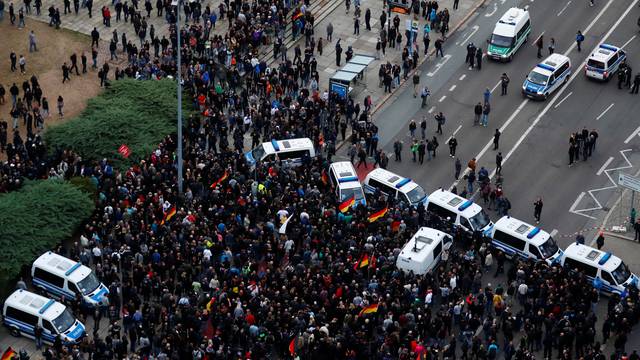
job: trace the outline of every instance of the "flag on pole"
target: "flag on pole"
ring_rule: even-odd
[[[376,221],[382,217],[385,216],[388,210],[388,208],[386,207],[372,214],[368,217],[368,221],[371,223],[375,222]]]
[[[1,360],[9,360],[13,359],[14,356],[17,356],[17,353],[11,348],[13,347],[8,347],[6,351],[5,351],[0,359]]]
[[[364,316],[362,315],[373,313],[377,313],[378,309],[378,304],[373,304],[366,307],[365,307],[360,311],[359,316]]]
[[[355,203],[355,196],[352,195],[351,197],[347,199],[339,205],[339,209],[341,213],[346,213]]]
[[[296,337],[294,336],[291,341],[289,345],[289,351],[291,355],[291,356],[295,356],[295,343]]]
[[[287,227],[289,222],[293,216],[293,214],[292,214],[285,220],[279,229],[279,234],[285,234],[286,232]]]
[[[367,254],[363,254],[359,260],[358,260],[354,266],[354,270],[356,270],[364,268],[368,266],[375,268],[376,263],[375,256],[370,256]]]
[[[391,226],[391,230],[394,232],[398,232],[400,227],[401,221],[396,220],[392,222]]]
[[[119,147],[118,151],[124,158],[128,158],[130,156],[131,152],[130,148],[125,144],[123,144]]]
[[[177,211],[175,205],[168,210],[168,211],[164,213],[163,220],[161,221],[161,225],[163,225],[168,221],[174,216],[175,216]]]
[[[321,179],[324,185],[328,185],[329,181],[328,174],[327,176],[326,170],[323,169],[321,175]]]
[[[214,182],[210,185],[210,189],[215,189],[217,185],[221,184],[221,183],[227,179],[229,175],[228,170],[225,170],[224,174],[216,181]]]

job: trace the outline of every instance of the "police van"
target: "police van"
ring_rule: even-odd
[[[396,264],[397,268],[407,273],[412,272],[417,275],[423,275],[433,270],[440,262],[443,250],[448,250],[454,241],[450,235],[436,229],[425,227],[421,227],[403,247],[397,259]]]
[[[549,95],[555,91],[563,84],[568,81],[571,73],[571,63],[569,58],[563,55],[553,53],[542,62],[537,65],[528,75],[523,84],[522,89],[523,95],[533,99],[539,99],[543,100],[547,99]]]
[[[296,138],[298,139],[277,140],[273,140],[263,143],[254,149],[244,154],[248,164],[253,167],[259,162],[270,163],[279,160],[284,164],[290,166],[298,166],[302,165],[302,159],[306,157],[315,157],[315,149],[312,141],[308,138]]]
[[[561,264],[571,271],[583,272],[590,280],[601,285],[600,289],[606,293],[615,293],[620,294],[629,286],[633,286],[637,288],[639,285],[638,277],[630,271],[626,264],[619,258],[609,252],[604,252],[583,244],[573,243],[565,249]]]
[[[333,190],[341,203],[345,201],[353,196],[356,204],[366,205],[366,201],[364,193],[356,172],[351,162],[347,161],[337,162],[331,164],[329,168],[329,176]]]
[[[450,222],[460,227],[467,232],[481,231],[487,236],[490,232],[493,224],[488,215],[480,206],[471,201],[443,189],[439,189],[428,196],[428,201],[427,210],[443,220],[449,219]]]
[[[609,80],[614,73],[618,71],[620,65],[626,58],[626,53],[621,48],[607,44],[601,44],[589,57],[585,66],[585,75],[590,78],[601,80]]]
[[[503,251],[507,256],[511,257],[518,256],[525,259],[533,259],[537,261],[545,261],[549,264],[560,261],[563,253],[549,233],[539,228],[509,216],[504,216],[495,222],[494,226],[489,236],[492,240],[491,245],[495,248]]]
[[[378,168],[371,171],[366,177],[363,183],[365,193],[370,194],[374,194],[378,190],[387,197],[390,197],[399,201],[416,206],[421,202],[426,205],[427,196],[423,188],[419,185],[410,179],[381,168]]]
[[[514,55],[522,45],[526,42],[531,31],[531,23],[529,14],[527,10],[518,8],[511,8],[504,14],[496,24],[492,34],[488,41],[487,55],[490,59],[499,60],[512,60]]]
[[[42,340],[47,343],[52,344],[57,336],[61,336],[62,343],[73,344],[79,343],[85,335],[85,326],[71,313],[70,309],[63,304],[31,292],[20,289],[12,293],[5,301],[2,312],[3,318],[3,323],[14,337],[23,336],[35,339],[34,333],[37,325],[42,329]]]
[[[103,297],[106,297],[109,293],[108,288],[100,282],[94,272],[88,267],[50,251],[40,256],[32,265],[31,274],[34,286],[45,293],[57,299],[62,299],[71,300],[75,299],[77,294],[80,294],[84,302],[92,306],[100,305]]]

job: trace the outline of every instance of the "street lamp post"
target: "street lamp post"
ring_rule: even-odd
[[[177,160],[178,182],[178,193],[181,198],[183,191],[183,146],[182,123],[182,101],[181,56],[180,15],[180,1],[178,1],[176,15],[176,25],[177,47],[177,114]]]

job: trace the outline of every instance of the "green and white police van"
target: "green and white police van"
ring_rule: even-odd
[[[488,41],[487,56],[491,59],[502,61],[508,61],[512,60],[515,53],[527,40],[531,30],[531,23],[529,14],[527,10],[513,7],[509,9],[500,19],[496,24],[492,34]]]

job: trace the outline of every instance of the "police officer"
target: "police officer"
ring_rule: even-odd
[[[637,73],[635,77],[633,82],[633,86],[630,92],[630,93],[634,94],[638,94],[640,86],[640,73]]]
[[[625,72],[626,77],[625,82],[625,84],[627,88],[631,88],[631,81],[633,76],[632,71],[632,67],[627,64]]]
[[[619,71],[618,72],[618,89],[622,89],[622,85],[623,85],[626,79],[626,76],[627,64],[623,62],[620,67]]]

